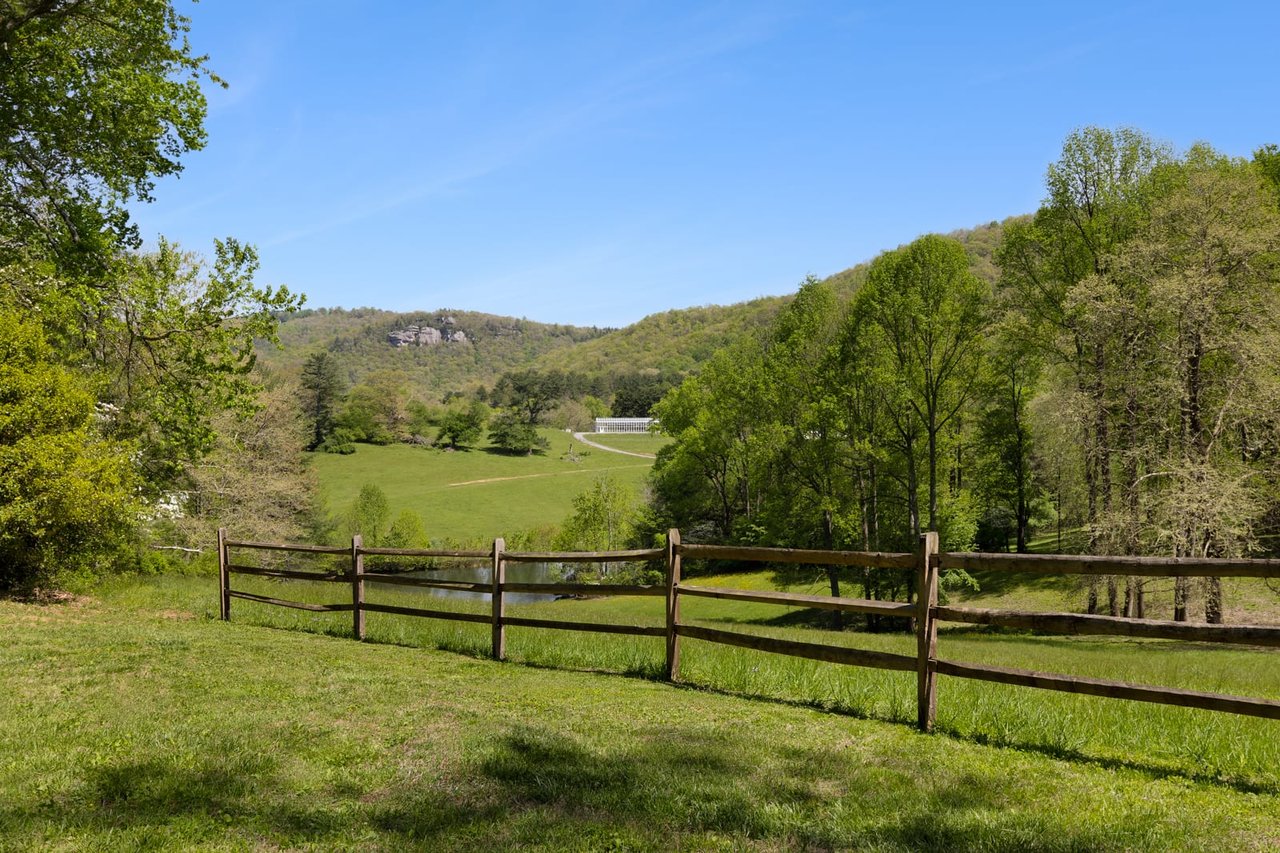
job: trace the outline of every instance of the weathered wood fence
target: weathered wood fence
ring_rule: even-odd
[[[944,660],[938,657],[938,623],[951,622],[1036,630],[1050,633],[1108,635],[1280,647],[1280,626],[1229,626],[1054,612],[1033,612],[938,606],[938,577],[942,569],[1160,577],[1243,577],[1280,578],[1280,560],[1240,560],[965,553],[939,553],[937,533],[922,534],[915,553],[855,552],[683,544],[678,530],[669,530],[666,548],[600,552],[510,552],[499,537],[490,551],[464,550],[366,548],[357,534],[349,548],[231,541],[223,528],[218,533],[221,618],[229,621],[232,598],[319,612],[352,612],[354,637],[364,640],[366,613],[382,613],[490,624],[493,657],[505,659],[507,627],[531,627],[666,638],[666,678],[678,681],[681,640],[686,638],[835,663],[916,673],[919,728],[932,730],[936,706],[936,676],[941,675],[1013,685],[1280,719],[1280,701],[1243,697]],[[680,617],[681,598],[688,596],[882,615],[912,620],[918,648],[915,656],[775,638],[686,624]],[[699,586],[683,582],[680,568],[685,557],[751,562],[914,570],[918,600],[909,603]],[[505,593],[665,597],[666,625],[650,627],[507,616]],[[665,560],[665,585],[507,582],[506,565],[513,563],[610,563]],[[491,613],[483,614],[369,603],[365,599],[365,584],[371,582],[491,594]],[[424,578],[365,570],[364,556],[479,559],[491,566],[491,582],[479,583]],[[346,584],[350,587],[351,603],[311,604],[232,590],[230,580],[233,574]],[[251,567],[231,562],[232,548],[350,557],[349,569],[330,573]]]

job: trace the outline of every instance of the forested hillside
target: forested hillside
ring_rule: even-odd
[[[528,365],[544,354],[571,347],[606,334],[607,329],[543,323],[470,311],[446,310],[400,313],[371,308],[321,308],[283,317],[279,335],[282,349],[269,344],[258,348],[263,362],[295,374],[310,353],[324,349],[336,355],[343,379],[353,386],[378,371],[400,371],[416,387],[432,397],[492,383],[502,373]],[[397,345],[389,336],[414,328],[431,328],[441,333],[439,342],[414,341]]]
[[[283,349],[264,345],[258,350],[264,363],[296,373],[310,353],[323,349],[336,355],[345,381],[354,386],[378,371],[403,371],[424,397],[436,398],[492,384],[502,373],[528,368],[558,370],[594,376],[618,375],[645,369],[680,375],[691,373],[734,339],[765,331],[795,294],[762,297],[730,305],[710,305],[657,312],[621,329],[548,324],[469,311],[445,310],[399,313],[373,308],[323,308],[303,310],[283,317],[279,335]],[[988,282],[996,279],[993,255],[1004,226],[994,222],[974,228],[958,230],[949,235],[963,244],[969,252],[973,271]],[[394,332],[421,325],[463,331],[467,342],[422,346],[395,346],[387,337]],[[841,299],[848,300],[865,279],[868,263],[861,263],[825,279]]]

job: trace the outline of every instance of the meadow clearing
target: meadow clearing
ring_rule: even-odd
[[[527,456],[503,454],[488,445],[464,451],[448,451],[401,444],[382,446],[361,444],[353,455],[311,454],[311,463],[321,483],[322,494],[331,514],[342,513],[355,499],[363,485],[373,482],[383,490],[394,510],[409,509],[419,514],[433,543],[479,541],[561,522],[572,510],[572,497],[589,486],[593,477],[608,475],[640,494],[653,461],[587,447],[567,432],[542,428],[538,433],[550,443],[548,451]],[[651,453],[667,441],[656,436],[591,436],[592,440],[622,449]]]
[[[491,849],[604,850],[682,849],[1267,850],[1280,843],[1280,782],[1274,721],[942,681],[937,736],[913,731],[910,675],[851,669],[688,642],[682,685],[653,680],[662,642],[512,628],[508,664],[486,660],[486,627],[371,615],[369,643],[352,642],[347,621],[236,601],[233,623],[217,622],[213,578],[165,576],[117,581],[90,597],[49,605],[0,602],[0,619],[14,628],[0,654],[0,847],[7,849]],[[942,647],[958,657],[1051,666],[1280,697],[1274,658],[1249,650],[1166,649],[1163,645],[957,634],[942,637]],[[813,630],[777,625],[751,604],[723,614],[711,600],[696,619],[726,620],[778,635]],[[536,605],[540,611],[573,607],[575,618],[620,618],[622,601],[601,599]],[[842,640],[876,648],[897,648],[902,635],[847,635]],[[733,578],[734,586],[771,581],[762,576]],[[287,582],[290,594],[318,584]]]

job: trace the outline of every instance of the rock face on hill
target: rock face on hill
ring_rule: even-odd
[[[450,329],[442,331],[426,324],[411,324],[405,328],[388,333],[387,338],[388,343],[396,347],[412,347],[434,346],[444,343],[464,343],[468,341],[466,333],[459,329]],[[446,322],[452,323],[452,318],[447,318]]]

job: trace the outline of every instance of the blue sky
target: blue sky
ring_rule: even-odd
[[[208,0],[196,6],[176,1],[192,19],[191,44],[231,86],[209,90],[208,146],[186,158],[182,176],[159,183],[154,204],[133,208],[145,238],[162,235],[206,254],[216,236],[235,236],[259,246],[262,282],[307,292],[309,306],[374,306],[396,310],[471,309],[552,322],[620,326],[660,310],[792,292],[806,274],[828,275],[931,231],[947,231],[1034,210],[1043,195],[1043,174],[1072,128],[1131,125],[1181,149],[1198,140],[1240,157],[1280,137],[1275,39],[1280,16],[1270,3],[752,3],[425,3]]]

